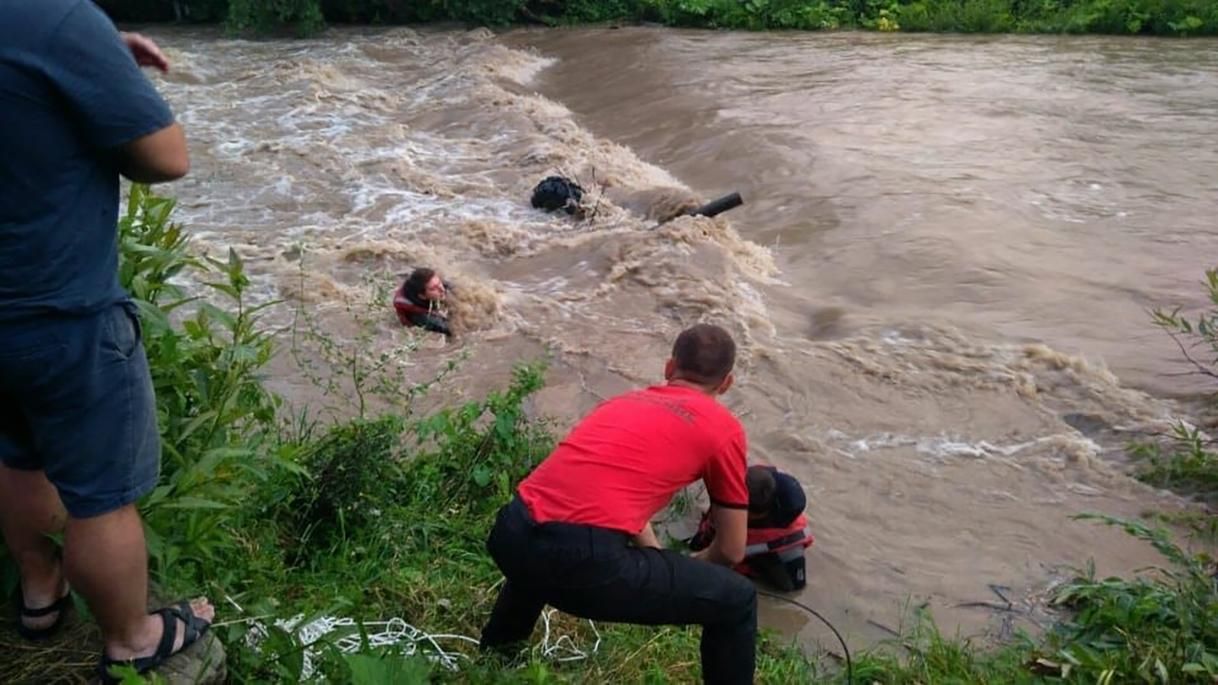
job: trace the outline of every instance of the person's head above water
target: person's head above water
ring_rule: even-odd
[[[759,518],[767,515],[773,506],[776,495],[777,485],[772,468],[759,465],[749,466],[746,472],[746,486],[749,493],[748,509],[750,518]]]
[[[446,295],[446,287],[440,276],[435,270],[423,266],[414,270],[406,280],[403,287],[404,294],[413,299],[420,301],[437,301],[444,300]]]
[[[736,346],[730,334],[720,326],[709,324],[697,324],[683,331],[674,342],[671,356],[665,367],[665,379],[671,383],[694,386],[712,395],[722,394],[730,388],[734,380],[733,371],[736,353]]]

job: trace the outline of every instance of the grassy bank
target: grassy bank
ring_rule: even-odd
[[[193,259],[183,230],[171,221],[172,203],[135,187],[122,223],[122,281],[141,302],[147,348],[154,375],[165,451],[161,485],[143,502],[154,577],[167,596],[206,594],[219,606],[216,632],[226,644],[233,682],[297,682],[306,671],[343,683],[416,682],[695,682],[699,678],[697,629],[596,626],[555,613],[515,662],[479,657],[471,644],[455,637],[423,637],[379,647],[372,638],[394,617],[427,634],[476,637],[494,599],[499,575],[482,546],[494,513],[522,477],[548,452],[554,436],[550,426],[524,412],[525,402],[545,382],[543,365],[521,365],[509,386],[480,400],[422,416],[413,407],[430,381],[374,387],[388,413],[323,424],[286,411],[282,402],[263,388],[261,375],[274,350],[268,328],[246,298],[248,280],[236,253],[221,260]],[[1140,522],[1104,520],[1154,544],[1164,554],[1164,567],[1135,579],[1098,578],[1084,570],[1054,594],[1065,618],[1045,634],[987,651],[943,637],[930,622],[882,649],[855,654],[854,683],[1213,682],[1218,675],[1218,603],[1211,559],[1179,549],[1162,531]],[[761,639],[758,683],[847,682],[838,662],[817,660],[774,633]],[[1145,451],[1145,478],[1181,483],[1207,482],[1215,463],[1203,441]],[[47,669],[87,671],[92,663],[65,664],[60,647],[33,648],[0,630],[0,682],[20,682]],[[324,616],[350,617],[366,625],[317,637],[301,627]],[[172,283],[180,274],[208,284],[206,300],[191,300]],[[374,382],[358,371],[347,380],[373,392]],[[11,589],[16,576],[7,562],[3,576]],[[277,619],[300,619],[277,628]]]
[[[671,26],[759,30],[766,29],[828,30],[855,29],[886,31],[996,33],[1082,33],[1176,36],[1218,35],[1218,4],[1210,0],[568,0],[428,0],[417,2],[390,0],[178,0],[172,3],[148,0],[101,0],[101,4],[119,21],[168,21],[225,22],[237,32],[274,32],[287,29],[302,35],[316,33],[329,22],[386,24],[451,21],[490,26],[517,24],[557,25],[596,22],[656,22]]]

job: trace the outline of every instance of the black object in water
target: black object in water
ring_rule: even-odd
[[[742,196],[737,192],[733,192],[710,202],[689,212],[689,214],[711,217],[739,206],[743,204]]]
[[[577,210],[583,195],[584,189],[572,180],[561,176],[551,176],[542,180],[534,189],[531,200],[532,206],[550,212],[560,209],[564,210],[569,214],[574,214]]]
[[[662,220],[652,228],[657,228],[674,219],[678,216],[698,216],[713,217],[726,211],[730,210],[743,204],[743,200],[739,192],[734,192],[716,199],[699,207],[687,210],[675,216]]]

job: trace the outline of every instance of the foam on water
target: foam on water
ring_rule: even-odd
[[[771,249],[741,235],[728,219],[676,215],[705,201],[665,168],[644,162],[629,148],[590,133],[564,104],[528,90],[555,60],[505,46],[487,32],[428,34],[396,29],[334,32],[311,43],[228,41],[181,30],[162,37],[178,66],[162,84],[188,132],[195,169],[172,190],[181,199],[179,217],[209,252],[236,246],[249,262],[258,298],[289,300],[270,314],[284,324],[302,304],[339,340],[357,341],[352,302],[373,319],[372,355],[415,339],[422,347],[409,361],[410,379],[421,380],[464,351],[470,356],[437,403],[499,385],[514,362],[546,354],[554,362],[537,406],[566,423],[618,389],[655,381],[675,331],[698,320],[727,324],[740,344],[737,389],[724,399],[749,426],[751,459],[778,462],[809,484],[818,527],[818,571],[864,603],[913,591],[954,597],[975,547],[992,544],[984,569],[994,574],[1038,554],[1037,543],[1057,554],[1086,536],[1058,525],[1083,500],[1118,508],[1169,500],[1132,481],[1110,453],[1132,433],[1169,427],[1174,405],[1127,388],[1102,364],[1039,344],[994,340],[936,322],[888,317],[873,322],[854,311],[824,303],[812,316],[823,335],[808,339],[805,319],[795,326],[775,293],[790,282]],[[452,305],[456,342],[398,327],[388,295],[412,267],[430,265],[456,284]],[[527,204],[534,183],[553,172],[577,176],[597,210],[586,220],[542,213]],[[1099,189],[1068,184],[1050,204],[1094,213],[1117,207],[1105,182]],[[1085,435],[1062,417],[1085,412],[1101,432]],[[1121,538],[1108,538],[1107,559],[1138,555]],[[900,578],[878,573],[898,553],[906,560]],[[1001,517],[988,529],[985,518],[995,509]],[[1029,571],[1009,581],[1036,582]]]

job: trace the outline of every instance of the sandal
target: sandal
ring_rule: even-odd
[[[16,626],[18,634],[26,640],[39,641],[47,639],[54,635],[62,625],[65,619],[68,608],[72,605],[70,589],[50,606],[34,609],[28,608],[25,604],[22,590],[18,582],[15,605],[18,609],[18,615]],[[48,626],[41,628],[31,628],[24,623],[23,619],[33,619],[46,617],[58,611],[55,621]]]
[[[126,660],[111,659],[103,652],[99,666],[99,675],[102,683],[109,685],[120,683],[122,679],[109,675],[109,669],[113,666],[131,666],[140,674],[159,667],[172,657],[182,653],[199,639],[210,628],[210,622],[195,615],[189,602],[184,601],[173,606],[162,608],[152,613],[161,616],[163,624],[163,634],[153,654],[149,656]],[[185,625],[185,631],[181,647],[174,651],[179,619]]]

